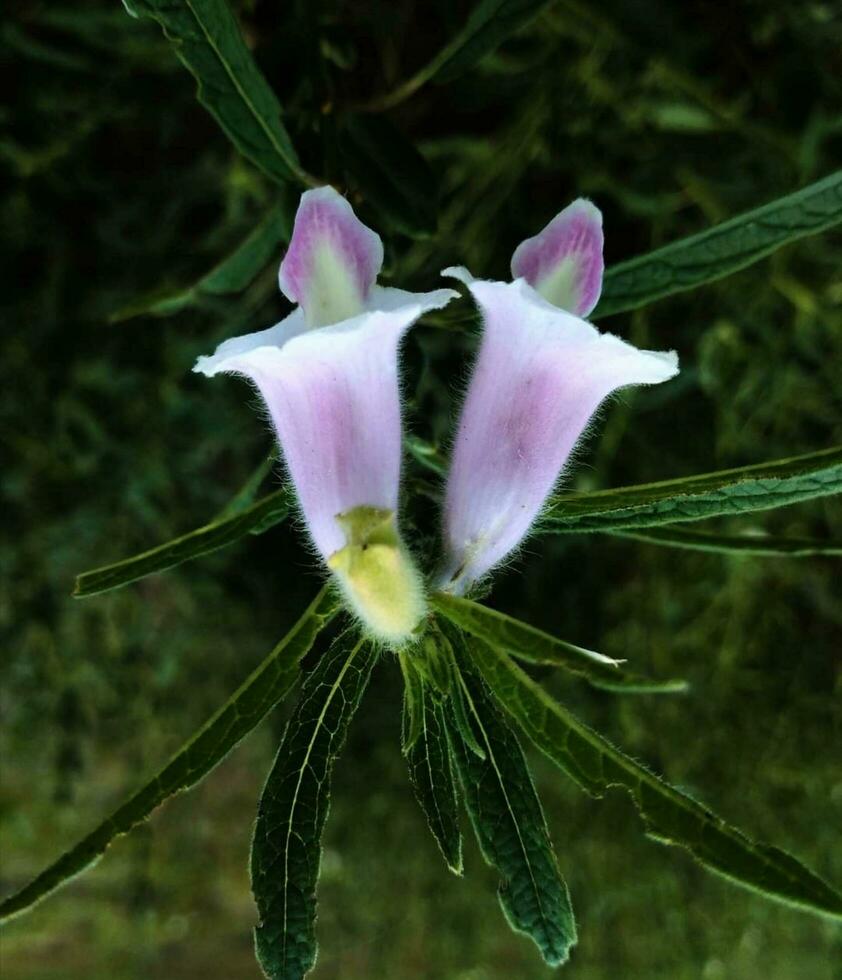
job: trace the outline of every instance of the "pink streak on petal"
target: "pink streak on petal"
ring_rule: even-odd
[[[297,211],[290,245],[280,267],[279,276],[280,289],[288,299],[301,305],[306,313],[318,303],[313,291],[324,285],[314,280],[315,264],[319,250],[326,248],[331,250],[357,294],[358,307],[351,315],[362,311],[383,262],[383,246],[380,237],[357,218],[349,202],[330,185],[303,193]]]
[[[602,216],[598,208],[586,199],[578,199],[556,215],[539,234],[522,242],[513,254],[511,266],[513,278],[523,278],[546,298],[567,311],[583,317],[588,315],[596,305],[601,291],[604,266]],[[569,270],[571,277],[569,290],[559,291],[558,281],[554,279],[563,269],[564,262],[573,263]]]
[[[459,424],[446,491],[445,518],[447,566],[443,585],[461,593],[517,548],[539,514],[571,452],[598,406],[613,390],[632,384],[649,384],[667,380],[677,372],[676,355],[642,351],[549,304],[520,279],[512,284],[476,281],[469,286],[484,315],[484,333]]]

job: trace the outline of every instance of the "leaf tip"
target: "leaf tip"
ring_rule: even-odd
[[[448,858],[446,862],[449,871],[457,877],[462,878],[464,877],[464,865],[461,853],[460,853],[455,861]]]

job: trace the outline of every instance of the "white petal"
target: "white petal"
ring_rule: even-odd
[[[452,266],[442,270],[440,274],[445,277],[456,279],[469,287],[476,279],[465,266]]]
[[[405,307],[416,305],[420,307],[421,315],[431,310],[443,308],[453,299],[459,298],[459,294],[451,289],[440,289],[428,292],[417,293],[391,287],[385,287],[374,285],[368,307],[370,311],[395,311]]]
[[[273,348],[278,349],[290,339],[305,331],[307,327],[302,310],[297,308],[279,323],[267,329],[228,339],[219,345],[213,355],[199,357],[192,371],[212,377],[216,374],[238,370],[230,362],[258,348]]]

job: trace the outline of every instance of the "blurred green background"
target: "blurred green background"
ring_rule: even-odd
[[[227,502],[271,445],[246,386],[190,375],[193,360],[225,337],[271,324],[288,309],[276,289],[277,258],[239,297],[206,297],[173,317],[114,317],[141,298],[191,284],[251,231],[279,192],[236,153],[194,96],[195,85],[153,23],[131,20],[116,1],[67,4],[9,0],[2,25],[2,317],[0,405],[4,541],[0,550],[0,624],[2,628],[2,892],[18,887],[82,835],[175,750],[257,664],[316,590],[320,577],[292,524],[107,596],[70,599],[74,573],[129,555],[205,522]],[[287,123],[307,169],[349,191],[360,215],[384,233],[389,281],[431,289],[445,264],[466,263],[477,275],[506,277],[511,250],[577,195],[591,196],[605,212],[607,261],[620,261],[819,179],[842,163],[842,13],[836,3],[609,1],[598,6],[560,0],[470,73],[444,87],[429,86],[387,114],[389,127],[424,155],[438,188],[438,232],[427,240],[406,236],[373,205],[370,173],[348,173],[339,134],[347,106],[389,91],[430,58],[468,15],[469,3],[249,1],[236,5],[248,42],[285,108]],[[619,696],[594,691],[568,677],[547,675],[546,686],[605,734],[751,834],[791,850],[832,881],[842,882],[839,564],[831,559],[730,559],[598,536],[533,539],[490,597],[499,608],[656,675],[688,677],[689,697]],[[838,231],[803,241],[728,279],[603,324],[639,345],[679,349],[683,371],[676,383],[625,395],[605,409],[566,485],[579,489],[649,481],[813,451],[842,440],[842,237]],[[165,805],[149,823],[115,844],[99,865],[2,932],[3,980],[257,979],[246,859],[257,798],[289,706],[276,712],[198,789]],[[541,980],[551,975],[529,942],[509,932],[495,898],[496,881],[470,840],[463,881],[448,874],[412,796],[398,746],[400,679],[394,662],[383,659],[336,771],[320,889],[318,980]],[[533,752],[530,756],[580,923],[580,940],[565,978],[829,980],[842,976],[842,937],[833,924],[772,904],[701,871],[685,853],[648,843],[624,794],[592,802]],[[440,321],[416,327],[406,347],[408,415],[415,432],[446,444],[474,339]],[[833,499],[717,524],[720,528],[842,538],[842,505]],[[416,512],[419,548],[436,532],[431,510]]]

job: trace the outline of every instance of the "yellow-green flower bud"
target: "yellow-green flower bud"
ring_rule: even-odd
[[[336,576],[348,603],[374,636],[391,645],[402,645],[409,640],[425,613],[426,607],[422,579],[398,532],[393,511],[376,507],[360,506],[336,517],[346,535],[347,545],[331,555],[327,563]]]

